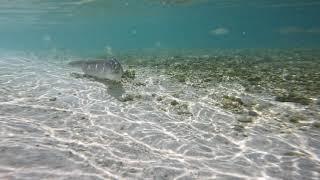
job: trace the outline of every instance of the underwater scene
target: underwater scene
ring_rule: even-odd
[[[76,180],[131,179],[181,180],[320,180],[320,1],[316,0],[0,0],[0,180],[41,180],[45,179]]]

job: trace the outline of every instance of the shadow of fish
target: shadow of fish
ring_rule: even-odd
[[[107,93],[113,97],[119,100],[120,99],[121,99],[123,94],[125,94],[125,91],[121,82],[122,81],[117,81],[111,80],[104,78],[105,79],[97,78],[97,77],[85,74],[73,73],[70,74],[70,76],[79,79],[86,79],[91,81],[95,81],[104,84],[107,88]]]
[[[123,70],[121,64],[114,58],[113,58],[109,60],[102,60],[82,61],[78,61],[70,62],[69,65],[79,67],[81,67],[82,71],[87,75],[95,77],[101,79],[107,79],[115,81],[120,81],[121,78],[123,74]]]

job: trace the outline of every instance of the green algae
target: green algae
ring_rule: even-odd
[[[291,152],[287,152],[282,155],[287,156],[298,156],[296,157],[306,156],[306,154],[301,152],[293,151],[289,151]]]
[[[183,103],[181,105],[180,103],[176,105],[175,109],[178,115],[192,115],[192,114],[189,109],[189,106],[188,105]]]
[[[294,123],[300,123],[302,121],[307,121],[308,119],[303,115],[299,113],[297,113],[293,114],[291,117],[290,115],[289,122]]]
[[[135,73],[136,75],[135,70],[129,69],[125,71],[124,72],[122,76],[122,78],[131,79],[135,79]]]

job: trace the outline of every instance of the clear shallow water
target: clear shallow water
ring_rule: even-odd
[[[203,88],[198,88],[176,82],[154,68],[136,67],[136,80],[122,83],[123,93],[136,95],[133,101],[119,101],[118,96],[112,93],[113,86],[82,78],[74,78],[70,73],[80,73],[79,70],[68,67],[65,63],[52,58],[22,53],[8,53],[1,56],[1,97],[0,110],[1,134],[0,177],[6,179],[41,179],[45,178],[60,179],[201,179],[319,179],[319,129],[312,126],[312,122],[318,121],[319,107],[307,107],[296,104],[275,102],[271,97],[247,93],[243,87],[236,83],[219,83]],[[219,97],[227,94],[253,100],[260,106],[259,115],[250,122],[239,120],[240,115],[217,105]],[[296,113],[302,113],[308,116],[308,120],[297,124],[289,122],[286,117]],[[174,104],[175,99],[179,104]]]
[[[320,75],[317,71],[319,64],[319,42],[318,1],[205,1],[105,1],[101,0],[29,1],[16,0],[0,3],[0,49],[0,179],[237,179],[320,179],[320,163],[319,130],[320,126],[319,89]],[[84,76],[80,68],[72,67],[68,63],[79,60],[112,56],[118,58],[127,75],[117,84]],[[284,49],[262,49],[280,47]]]

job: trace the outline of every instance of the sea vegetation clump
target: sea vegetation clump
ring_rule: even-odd
[[[223,96],[221,103],[223,108],[226,109],[230,110],[235,113],[239,113],[239,114],[244,112],[245,106],[244,108],[244,104],[240,98],[232,96],[228,96],[227,95]]]
[[[281,102],[292,102],[299,103],[303,105],[308,105],[312,102],[310,98],[308,98],[308,96],[296,93],[294,93],[290,92],[289,94],[285,95],[280,95],[276,96],[276,99],[274,100]]]
[[[163,55],[156,54],[127,54],[120,58],[125,65],[133,66],[137,69],[142,68],[147,68],[166,75],[177,83],[188,85],[197,88],[206,88],[214,86],[218,83],[236,83],[242,85],[248,93],[268,94],[274,96],[276,101],[283,102],[290,102],[305,105],[309,105],[313,104],[313,99],[317,99],[320,93],[320,51],[301,49],[292,49],[288,50],[282,49],[249,49],[235,50],[209,50],[195,55],[191,53],[185,52],[164,53]],[[240,112],[243,105],[233,99],[222,98],[222,105]],[[136,72],[129,70],[124,73],[124,77],[129,78],[134,78]]]

